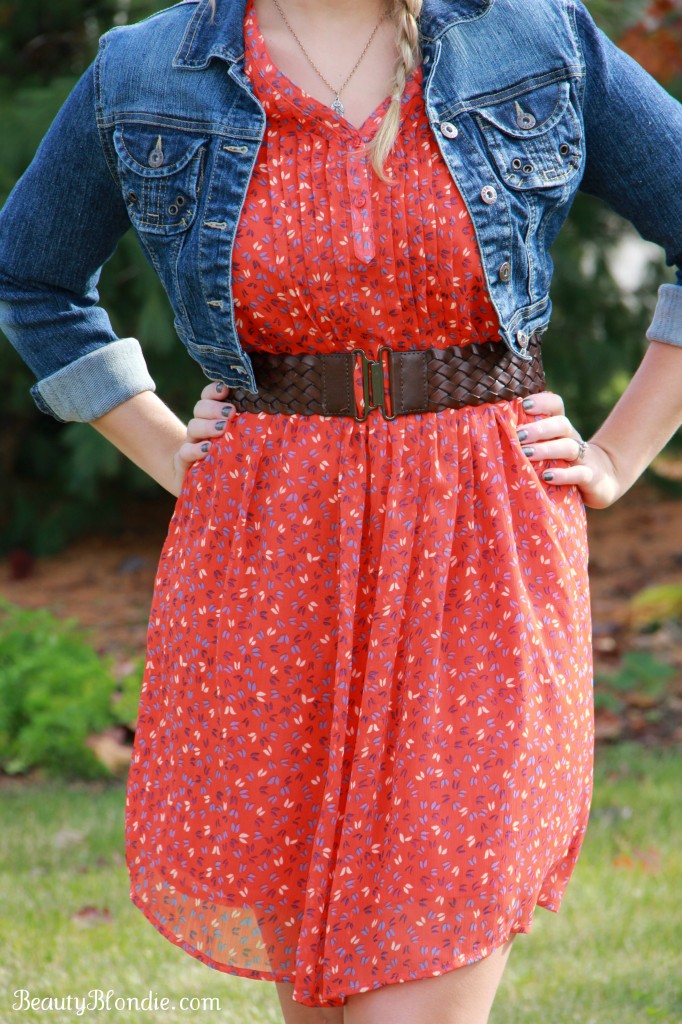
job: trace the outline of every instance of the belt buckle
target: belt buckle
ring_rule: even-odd
[[[363,411],[362,415],[355,414],[354,419],[360,423],[365,421],[368,417],[370,412],[379,409],[386,420],[396,420],[396,415],[389,411],[386,405],[387,391],[384,382],[384,371],[383,354],[387,352],[387,364],[390,370],[391,365],[392,349],[387,346],[380,346],[377,360],[370,360],[363,349],[351,349],[352,354],[361,358],[363,390]]]

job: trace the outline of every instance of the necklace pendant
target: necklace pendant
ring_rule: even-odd
[[[344,105],[337,94],[331,104],[331,109],[339,116],[343,116],[345,112]]]

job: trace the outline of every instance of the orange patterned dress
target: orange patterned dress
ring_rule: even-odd
[[[341,1005],[349,996],[384,985],[433,976],[485,957],[514,932],[528,932],[537,905],[557,912],[581,848],[591,801],[593,736],[590,617],[584,506],[577,488],[550,486],[522,452],[515,430],[531,417],[517,400],[385,420],[377,410],[362,424],[350,418],[238,413],[206,459],[188,472],[161,555],[149,626],[148,653],[126,803],[126,849],[132,900],[161,933],[192,956],[223,972],[294,983],[296,1000],[309,1005]],[[497,319],[488,297],[473,225],[427,123],[418,70],[403,95],[401,135],[388,165],[395,183],[379,182],[364,151],[386,109],[382,105],[359,130],[296,87],[272,65],[250,4],[245,19],[246,70],[268,115],[267,133],[242,213],[234,257],[235,312],[244,347],[279,352],[420,347],[462,345],[498,337]]]

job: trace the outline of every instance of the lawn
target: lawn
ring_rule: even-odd
[[[0,1024],[86,1020],[154,1024],[267,1024],[281,1020],[273,985],[237,979],[205,967],[161,937],[129,901],[123,842],[124,787],[115,785],[39,783],[4,780],[0,788],[0,942],[2,946]],[[682,752],[624,744],[598,748],[593,812],[582,854],[559,915],[538,909],[531,933],[517,938],[489,1024],[639,1024],[647,1022],[682,1023],[682,817],[681,784]],[[111,999],[167,998],[177,1009],[113,1009],[82,1013],[45,1008],[13,1009],[15,990],[26,990],[31,998],[87,997],[90,990],[112,991]],[[200,1000],[193,1009],[180,1009],[181,998]]]

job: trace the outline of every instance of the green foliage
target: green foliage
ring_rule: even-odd
[[[682,622],[682,584],[665,584],[648,587],[636,594],[631,603],[631,616],[634,624],[641,629],[650,629],[659,626],[668,621]]]
[[[130,707],[139,691],[140,682],[138,671],[124,681],[123,696],[116,702],[117,688],[109,664],[102,660],[89,645],[73,621],[60,621],[45,610],[23,611],[2,600],[0,604],[0,765],[6,773],[18,773],[39,766],[48,776],[95,778],[110,775],[85,742],[89,735],[100,732],[113,722],[131,722]]]
[[[635,694],[646,698],[654,702],[664,698],[671,680],[676,676],[676,669],[659,661],[647,652],[634,650],[626,652],[617,671],[611,674],[601,673],[596,675],[594,703],[596,710],[607,710],[619,713],[624,709],[628,695]]]
[[[639,287],[633,293],[624,293],[612,274],[611,261],[618,244],[632,229],[605,205],[594,198],[581,194],[576,199],[568,221],[554,246],[553,255],[556,269],[552,287],[553,317],[542,349],[549,386],[564,397],[567,412],[585,437],[594,432],[623,391],[640,362],[646,348],[645,332],[653,316],[659,283],[664,279],[664,262],[662,253],[658,262],[649,266]]]

